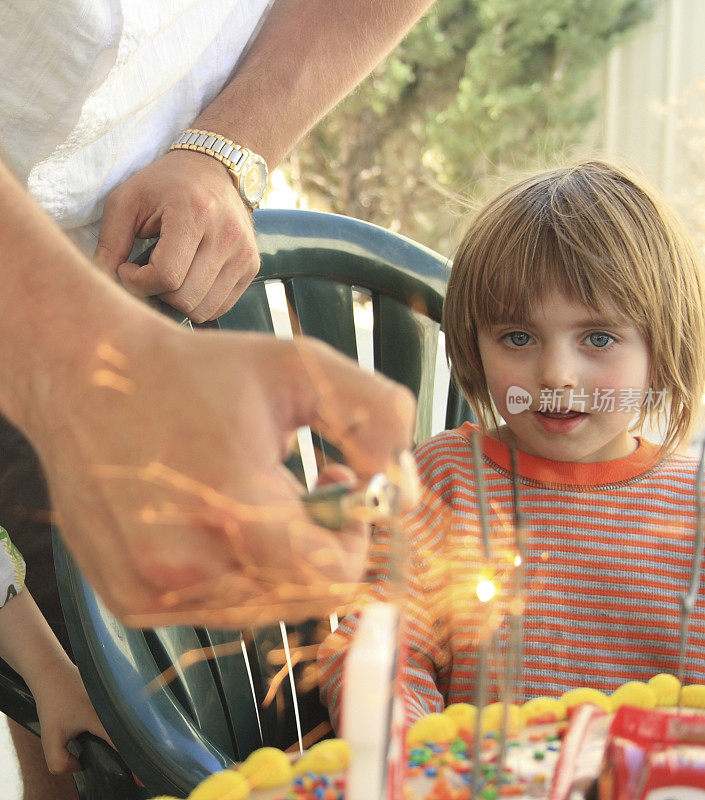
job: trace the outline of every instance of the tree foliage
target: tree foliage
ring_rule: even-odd
[[[676,209],[680,214],[700,251],[701,255],[705,258],[705,79],[700,79],[679,98],[680,124],[677,134],[677,145],[680,149],[683,161],[682,174],[677,182],[679,189],[672,198]]]
[[[310,197],[313,205],[368,220],[402,232],[438,249],[448,223],[440,212],[449,196],[468,194],[487,177],[507,168],[523,168],[579,142],[597,109],[597,99],[586,90],[586,83],[613,46],[650,15],[658,0],[437,0],[425,17],[379,68],[299,145],[288,166],[298,190]]]

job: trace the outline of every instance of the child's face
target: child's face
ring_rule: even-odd
[[[537,303],[529,324],[520,325],[510,319],[479,332],[479,346],[483,367],[492,399],[511,432],[516,447],[525,452],[558,461],[589,462],[612,460],[630,454],[637,445],[628,431],[648,388],[649,358],[647,343],[632,321],[612,310],[607,315],[569,299],[560,292],[553,292]]]

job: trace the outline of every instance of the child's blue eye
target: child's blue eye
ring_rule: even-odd
[[[597,348],[605,348],[615,341],[614,337],[613,337],[608,334],[600,332],[596,332],[591,334],[587,337],[591,345]]]
[[[513,345],[518,347],[522,347],[528,344],[531,340],[531,336],[524,332],[520,331],[517,331],[506,334],[503,338]]]

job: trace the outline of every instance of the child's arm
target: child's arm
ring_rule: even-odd
[[[405,620],[406,658],[402,666],[402,688],[409,722],[425,714],[444,710],[444,699],[438,687],[437,665],[448,660],[443,654],[443,645],[438,639],[432,619],[432,610],[424,607],[423,600],[429,600],[413,567],[418,560],[411,558],[408,579],[408,594],[405,605]],[[319,680],[322,703],[327,706],[334,728],[339,729],[342,693],[344,685],[345,659],[357,626],[358,616],[351,613],[342,620],[337,630],[328,636],[320,646],[318,654]],[[361,602],[387,600],[389,589],[389,533],[383,529],[377,531],[369,553],[366,575],[367,587]]]
[[[53,773],[81,771],[81,764],[66,749],[67,743],[80,733],[86,731],[110,741],[91,704],[76,666],[71,662],[36,605],[26,587],[0,608],[0,657],[24,678],[35,699],[41,730],[42,744],[48,768]]]

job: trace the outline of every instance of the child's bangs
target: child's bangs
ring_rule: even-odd
[[[511,245],[502,248],[502,252],[488,253],[483,270],[482,286],[477,286],[474,299],[476,304],[475,317],[480,327],[488,327],[510,321],[526,325],[543,299],[555,292],[565,295],[568,300],[581,303],[600,312],[606,312],[608,308],[623,307],[624,287],[605,274],[604,264],[575,242],[561,240],[550,223],[516,232],[518,236]]]

